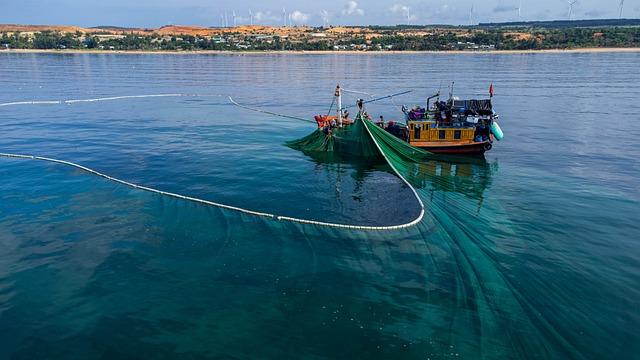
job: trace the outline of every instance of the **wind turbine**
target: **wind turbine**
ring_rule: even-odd
[[[250,25],[253,26],[253,14],[251,9],[249,9],[250,21]]]
[[[473,25],[473,16],[474,8],[474,4],[472,4],[469,12],[469,24],[470,26]]]
[[[620,0],[619,7],[619,17],[621,20],[623,13],[624,1],[626,0]]]
[[[329,13],[328,11],[323,9],[323,10],[320,11],[320,15],[323,21],[323,26],[325,27],[329,27]]]
[[[235,10],[234,9],[232,13],[233,19],[233,24],[234,28],[237,27],[236,14]]]
[[[517,10],[518,14],[518,20],[520,21],[522,20],[521,13],[522,0],[520,0],[518,6]]]
[[[579,0],[567,0],[569,4],[569,6],[568,19],[570,20],[572,19],[573,9],[573,8],[578,1]]]
[[[283,17],[284,27],[288,26],[287,25],[286,9],[283,6],[282,11]]]

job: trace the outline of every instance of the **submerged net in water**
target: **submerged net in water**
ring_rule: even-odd
[[[306,239],[312,252],[324,250],[334,255],[345,249],[326,239],[357,240],[377,251],[362,252],[373,259],[371,263],[380,263],[386,277],[395,260],[399,258],[415,267],[418,278],[415,294],[425,296],[402,296],[402,301],[413,301],[414,317],[398,316],[397,327],[401,332],[387,325],[385,331],[400,332],[400,336],[422,345],[422,349],[455,351],[468,358],[522,358],[536,356],[543,358],[578,358],[571,345],[519,290],[509,272],[509,268],[496,257],[498,253],[489,235],[503,237],[513,236],[503,214],[495,208],[480,213],[473,200],[481,198],[485,187],[489,177],[483,171],[478,178],[470,176],[464,183],[454,176],[437,175],[435,168],[443,157],[413,147],[359,116],[353,125],[336,131],[329,136],[320,130],[287,145],[309,154],[365,157],[386,162],[401,179],[412,189],[422,208],[420,216],[408,223],[397,226],[363,226],[325,223],[266,214],[153,189],[114,178],[71,162],[41,157],[7,154],[0,155],[46,161],[71,166],[126,186],[158,194],[163,198],[185,200],[217,209],[213,213],[205,212],[195,221],[189,211],[189,225],[211,222],[228,231],[227,236],[235,242],[243,239],[255,249],[255,239],[269,232],[273,238]],[[407,256],[406,247],[420,242],[405,241],[391,247],[387,245],[392,241],[400,241],[404,238],[425,239],[415,254],[424,254],[424,261],[418,256]],[[406,279],[412,268],[404,266],[395,279]],[[442,334],[448,335],[441,348],[431,345]],[[173,211],[181,207],[165,206]],[[361,230],[377,230],[365,234]],[[459,166],[460,161],[448,166]],[[370,302],[365,311],[371,311]],[[207,233],[206,242],[212,241]]]
[[[419,207],[416,212],[417,216],[410,221],[400,224],[371,226],[358,224],[335,223],[295,217],[283,216],[224,204],[144,186],[113,177],[90,168],[73,162],[57,159],[30,155],[6,153],[0,153],[0,157],[6,157],[38,160],[61,164],[73,167],[130,187],[167,196],[204,204],[252,215],[276,220],[338,228],[365,230],[394,230],[414,226],[422,220],[424,215],[424,206],[420,197],[411,183],[405,179],[409,173],[409,167],[405,165],[403,161],[417,161],[428,158],[431,154],[413,147],[394,137],[359,115],[354,124],[329,134],[319,130],[304,138],[287,144],[308,153],[327,154],[338,154],[342,156],[354,156],[386,161],[400,179],[411,189]]]

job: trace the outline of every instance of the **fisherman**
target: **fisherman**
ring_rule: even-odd
[[[389,121],[385,130],[390,133],[397,137],[401,137],[402,135],[402,131],[399,125],[397,125],[395,121],[391,120],[392,121]]]
[[[360,111],[363,111],[364,101],[363,99],[358,99],[356,103]]]
[[[382,115],[381,115],[378,122],[376,122],[376,126],[377,125],[382,128],[384,128],[384,119]]]

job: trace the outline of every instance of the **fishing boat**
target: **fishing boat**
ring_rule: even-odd
[[[403,106],[402,111],[405,115],[405,124],[404,128],[394,124],[385,127],[395,135],[401,137],[412,145],[433,153],[454,154],[482,154],[492,148],[495,140],[500,141],[504,135],[497,121],[499,117],[493,110],[492,100],[493,94],[493,86],[491,85],[489,99],[476,99],[462,100],[451,95],[447,101],[440,101],[440,92],[426,99],[426,107],[416,106],[410,109]],[[431,105],[431,99],[435,101]]]
[[[450,94],[449,99],[445,101],[440,101],[440,92],[426,99],[426,107],[416,106],[412,108],[401,106],[405,119],[404,123],[393,121],[385,122],[382,117],[373,123],[400,139],[415,147],[420,148],[431,153],[463,155],[480,155],[492,149],[494,141],[502,139],[504,135],[496,120],[500,117],[493,110],[492,100],[493,94],[493,85],[490,86],[490,99],[478,99],[462,100]],[[320,128],[328,135],[339,132],[353,123],[347,111],[348,107],[342,108],[342,94],[343,90],[338,84],[331,107],[337,102],[336,115],[316,115],[315,120]],[[371,117],[364,108],[364,104],[382,99],[382,98],[365,101],[361,99],[357,101],[358,114],[371,122]]]

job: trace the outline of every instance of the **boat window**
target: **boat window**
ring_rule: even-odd
[[[454,133],[454,139],[461,139],[461,130],[455,130]]]
[[[419,139],[421,135],[421,132],[420,125],[418,125],[415,127],[414,136],[415,139]]]
[[[445,139],[445,135],[446,131],[444,130],[439,130],[439,139]]]

